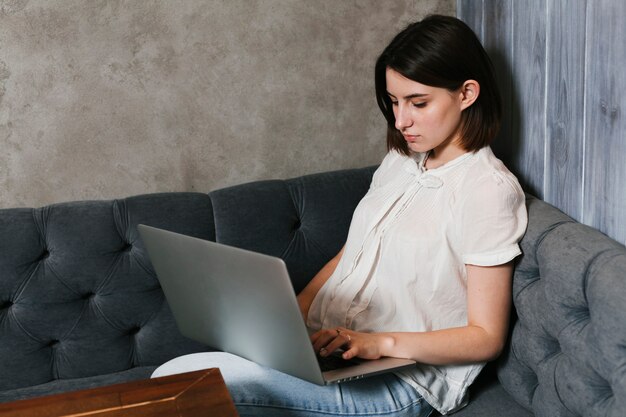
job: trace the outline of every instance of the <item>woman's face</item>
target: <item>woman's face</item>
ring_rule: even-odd
[[[445,158],[448,154],[451,159],[459,154],[464,152],[459,140],[461,113],[463,109],[463,92],[452,92],[446,89],[428,86],[409,79],[392,69],[387,68],[386,75],[387,92],[391,100],[395,121],[395,126],[402,134],[407,142],[409,149],[414,152],[424,152],[433,150],[432,157]]]

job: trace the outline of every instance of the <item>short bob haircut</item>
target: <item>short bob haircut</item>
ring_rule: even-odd
[[[468,80],[476,80],[480,86],[479,96],[473,104],[462,112],[461,121],[461,145],[467,152],[476,151],[490,144],[499,129],[502,111],[500,94],[495,79],[492,63],[474,32],[461,20],[448,16],[432,15],[422,20],[411,24],[396,36],[378,58],[375,68],[375,82],[377,102],[388,123],[387,136],[387,150],[396,150],[406,155],[410,154],[409,148],[400,131],[395,128],[395,119],[386,84],[386,70],[390,68],[407,78],[425,85],[456,91]]]

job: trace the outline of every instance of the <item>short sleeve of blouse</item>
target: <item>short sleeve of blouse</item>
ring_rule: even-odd
[[[514,178],[498,171],[494,171],[481,178],[469,192],[462,206],[461,237],[462,263],[483,266],[494,266],[509,262],[521,253],[518,243],[521,239],[526,229],[527,223],[527,213],[525,205],[525,197],[521,188]]]

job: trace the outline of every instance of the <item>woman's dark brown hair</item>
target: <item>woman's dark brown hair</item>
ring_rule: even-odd
[[[501,117],[501,98],[495,79],[492,63],[474,32],[461,20],[448,16],[432,15],[407,27],[395,37],[378,58],[375,68],[375,82],[377,102],[388,123],[387,138],[387,147],[408,155],[409,149],[400,131],[395,128],[395,119],[386,84],[386,72],[389,67],[407,78],[425,85],[456,91],[468,80],[476,80],[480,86],[479,98],[461,113],[461,145],[467,151],[475,151],[491,143],[499,128]]]

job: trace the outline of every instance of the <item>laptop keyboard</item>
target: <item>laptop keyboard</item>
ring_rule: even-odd
[[[322,372],[344,368],[356,365],[360,363],[356,361],[343,359],[339,354],[333,354],[325,357],[316,356]]]

